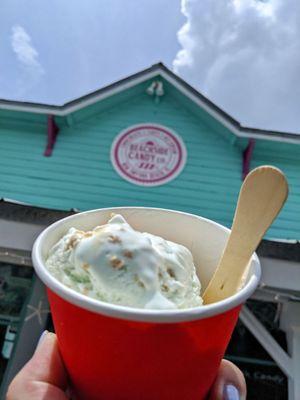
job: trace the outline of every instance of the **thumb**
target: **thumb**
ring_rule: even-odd
[[[244,377],[242,373],[237,366],[236,366],[231,362],[226,360],[222,360],[218,373],[210,394],[209,400],[246,400],[246,385]]]
[[[67,375],[59,352],[56,334],[45,332],[42,336],[34,355],[15,377],[9,387],[7,395],[7,400],[67,400],[67,397],[65,393],[67,386]]]

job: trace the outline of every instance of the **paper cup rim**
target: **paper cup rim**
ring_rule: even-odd
[[[191,308],[172,310],[153,310],[129,307],[105,302],[88,297],[67,287],[53,276],[47,269],[44,264],[42,257],[42,249],[43,243],[49,233],[67,221],[79,216],[102,211],[129,210],[139,210],[162,211],[184,215],[202,220],[216,226],[225,232],[230,232],[230,229],[209,219],[193,214],[179,211],[160,208],[144,207],[113,207],[90,210],[72,215],[59,220],[52,224],[42,231],[33,244],[32,257],[34,268],[38,276],[45,285],[54,293],[68,302],[79,307],[95,313],[110,317],[134,321],[160,323],[170,323],[194,321],[214,316],[228,311],[245,302],[255,290],[258,285],[261,274],[261,269],[259,260],[255,252],[251,260],[252,272],[251,276],[243,288],[237,293],[221,301],[211,304]]]

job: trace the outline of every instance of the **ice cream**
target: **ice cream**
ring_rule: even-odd
[[[74,290],[96,299],[107,302],[126,306],[150,309],[180,309],[198,306],[202,304],[200,293],[201,286],[197,276],[191,252],[185,247],[151,234],[137,231],[130,226],[121,215],[113,215],[107,224],[96,227],[92,230],[86,232],[72,228],[54,246],[50,251],[46,263],[48,270],[61,282]]]

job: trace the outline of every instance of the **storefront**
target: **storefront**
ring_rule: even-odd
[[[280,168],[286,173],[290,186],[290,195],[285,207],[268,232],[260,248],[263,268],[263,284],[254,296],[258,299],[283,304],[280,318],[282,328],[288,333],[289,355],[280,348],[250,311],[245,308],[241,318],[245,325],[255,334],[289,379],[289,399],[296,399],[295,393],[300,392],[300,372],[295,360],[300,357],[299,316],[300,273],[298,241],[300,237],[300,194],[299,177],[300,135],[245,128],[176,76],[160,63],[148,69],[105,88],[61,106],[0,101],[0,198],[4,199],[0,204],[0,254],[2,286],[7,288],[12,275],[17,275],[13,285],[22,287],[19,303],[25,302],[21,315],[12,313],[1,319],[12,331],[4,330],[7,354],[15,354],[14,364],[7,369],[3,387],[33,349],[40,331],[47,324],[48,310],[43,288],[35,278],[31,279],[30,252],[33,240],[44,227],[70,213],[94,208],[129,205],[170,208],[198,214],[230,227],[239,190],[244,174],[257,165],[272,164]],[[11,265],[24,265],[25,277]],[[8,342],[14,342],[14,350]]]

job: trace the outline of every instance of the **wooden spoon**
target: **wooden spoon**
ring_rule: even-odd
[[[235,213],[231,232],[217,268],[203,295],[204,304],[210,304],[224,299],[236,293],[243,285],[246,271],[251,257],[265,233],[281,209],[287,198],[288,192],[288,185],[284,174],[277,168],[270,166],[261,166],[250,172],[246,177],[241,188]]]

